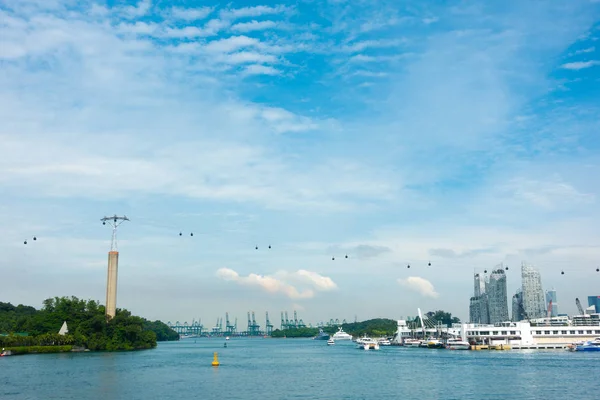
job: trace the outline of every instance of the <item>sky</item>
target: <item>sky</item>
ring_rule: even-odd
[[[208,328],[227,312],[244,329],[247,312],[254,311],[261,326],[267,310],[278,328],[281,311],[296,311],[306,324],[337,319],[400,318],[439,308],[467,320],[474,272],[490,271],[502,262],[507,271],[509,301],[520,285],[520,265],[524,262],[540,268],[544,289],[556,289],[560,312],[576,313],[575,299],[600,294],[600,233],[598,229],[600,184],[600,2],[596,0],[422,1],[313,0],[221,2],[168,0],[0,0],[0,283],[0,300],[40,307],[45,298],[70,295],[105,302],[107,253],[112,232],[99,219],[116,214],[131,218],[118,228],[119,269],[117,305],[145,318],[176,322],[201,320]]]

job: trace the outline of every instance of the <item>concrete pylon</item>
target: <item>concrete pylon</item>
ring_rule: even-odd
[[[118,251],[109,251],[108,256],[108,269],[107,278],[106,301],[106,317],[108,321],[116,315],[117,282],[118,268]]]

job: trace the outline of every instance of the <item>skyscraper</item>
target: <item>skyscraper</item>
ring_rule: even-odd
[[[480,275],[479,273],[475,273],[474,276],[474,297],[478,297],[485,293],[485,281],[484,276]]]
[[[487,284],[486,291],[488,302],[490,323],[493,324],[495,323],[509,321],[508,305],[507,294],[506,277],[504,269],[500,268],[491,272],[489,281]]]
[[[525,318],[522,311],[523,307],[522,300],[522,290],[519,288],[512,298],[512,320],[513,322],[517,322],[522,320],[525,319]]]
[[[544,318],[546,315],[544,292],[542,288],[541,276],[538,270],[532,266],[522,263],[522,280],[523,306],[526,316],[531,319],[540,318]]]
[[[487,294],[485,292],[486,288],[485,277],[479,273],[475,273],[474,278],[474,296],[470,300],[469,311],[470,323],[489,324],[489,311]]]
[[[588,304],[590,307],[593,306],[595,307],[595,311],[596,313],[600,313],[600,296],[588,296]]]
[[[551,290],[546,291],[546,311],[549,306],[551,301],[552,302],[551,311],[551,317],[555,317],[558,316],[558,305],[556,293],[556,290],[553,289]]]

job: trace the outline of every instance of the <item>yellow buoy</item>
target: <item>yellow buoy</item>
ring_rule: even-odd
[[[218,360],[217,352],[214,352],[214,358],[212,364],[213,367],[216,367],[220,365],[219,361]]]

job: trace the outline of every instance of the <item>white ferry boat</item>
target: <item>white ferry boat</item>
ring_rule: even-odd
[[[468,323],[456,324],[451,327],[442,328],[442,332],[473,345],[485,345],[497,348],[510,349],[564,349],[572,347],[572,343],[593,341],[600,336],[600,313],[574,316],[570,319],[566,317],[555,317],[548,319],[544,318],[536,320],[513,322],[506,322],[495,324],[472,324]],[[409,329],[405,320],[398,320],[398,330],[393,341],[403,344],[408,347],[418,346],[418,340],[412,338],[415,334],[424,331],[428,334],[432,334],[437,330],[428,328],[413,330]]]
[[[364,337],[357,340],[357,348],[367,350],[379,350],[380,346],[378,342],[371,338],[365,337]]]
[[[391,344],[390,340],[386,338],[381,338],[377,340],[377,341],[380,346],[390,346]]]
[[[459,338],[449,338],[447,341],[446,346],[445,344],[446,349],[453,350],[469,350],[470,346],[469,342],[462,340]]]
[[[470,343],[494,346],[508,346],[513,349],[555,349],[566,348],[576,342],[593,341],[600,333],[600,314],[594,314],[583,316],[575,316],[570,320],[565,317],[555,317],[551,319],[545,319],[515,322],[506,322],[492,325],[462,324],[461,337]]]
[[[339,330],[333,335],[333,339],[336,340],[348,340],[352,341],[353,337],[347,333],[343,331],[342,327],[339,327]]]
[[[418,339],[408,338],[403,340],[403,345],[406,347],[420,347],[422,341]]]

